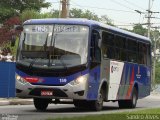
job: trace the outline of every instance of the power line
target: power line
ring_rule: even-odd
[[[132,2],[127,1],[129,0],[123,0],[125,1],[129,4],[131,5],[139,8],[145,10],[145,9],[139,6]]]
[[[115,26],[120,27],[122,26],[127,27],[133,26],[135,25],[129,24],[114,24]]]
[[[126,8],[134,11],[135,10],[121,3],[114,0],[110,0],[110,1],[115,3]]]
[[[98,7],[90,6],[86,6],[78,5],[77,3],[73,2],[71,2],[73,3],[69,5],[82,7],[88,8],[99,9],[108,10],[106,11],[111,11],[122,12],[135,13],[137,12],[131,11],[122,10],[116,9],[110,9]]]

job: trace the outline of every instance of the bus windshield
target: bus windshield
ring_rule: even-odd
[[[17,63],[19,63],[30,67],[51,68],[55,68],[53,69],[60,68],[65,68],[86,64],[87,60],[88,52],[88,43],[89,27],[85,26],[77,25],[62,25],[57,24],[53,25],[25,25],[24,28],[23,32],[21,34],[20,43],[20,47],[19,49]]]

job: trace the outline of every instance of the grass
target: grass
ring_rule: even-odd
[[[148,109],[135,111],[130,113],[131,114],[159,114],[160,116],[160,108],[151,108],[153,109]]]
[[[141,119],[150,120],[150,119],[159,120],[160,118],[160,108],[155,108],[153,109],[137,110],[138,111],[128,112],[124,112],[116,113],[108,114],[96,115],[81,117],[65,118],[58,118],[54,119],[50,118],[46,120],[137,120]]]

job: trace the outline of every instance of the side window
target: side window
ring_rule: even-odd
[[[128,39],[128,50],[135,52],[139,51],[138,50],[138,45],[136,40]]]
[[[151,48],[150,44],[147,44],[147,65],[150,66],[151,64]]]
[[[138,63],[141,64],[145,64],[146,66],[147,62],[147,51],[148,47],[147,49],[147,44],[140,42],[139,41],[138,50]]]
[[[115,40],[115,46],[120,48],[124,48],[122,49],[126,48],[126,41],[125,37],[120,36],[116,35]]]
[[[115,47],[116,53],[115,51],[116,55],[116,59],[119,60],[126,61],[127,60],[126,57],[126,49],[125,51],[126,45],[126,38],[121,36],[116,35],[115,40]]]
[[[98,32],[95,30],[92,31],[91,42],[91,55],[92,61],[100,62],[101,60],[101,51],[98,45],[98,44],[100,37],[99,32]]]
[[[103,58],[106,58],[115,59],[115,52],[114,43],[115,45],[114,40],[114,34],[109,33],[104,31],[103,33],[102,31],[102,52]]]
[[[114,46],[115,42],[114,44],[114,34],[109,33],[107,32],[103,32],[102,35],[102,42],[107,45],[110,46]]]
[[[137,55],[138,49],[138,45],[137,41],[132,39],[128,39],[128,47],[127,45],[128,53],[127,51],[128,55],[128,62],[138,63],[137,62]]]

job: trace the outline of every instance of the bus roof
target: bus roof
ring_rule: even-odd
[[[112,31],[117,32],[121,34],[122,34],[133,37],[133,38],[137,38],[145,41],[151,42],[152,41],[148,38],[144,36],[133,33],[119,28],[108,25],[92,20],[85,19],[81,18],[70,18],[66,19],[58,18],[48,18],[44,19],[31,19],[24,22],[24,25],[43,24],[73,24],[82,25],[95,26],[104,28]]]

